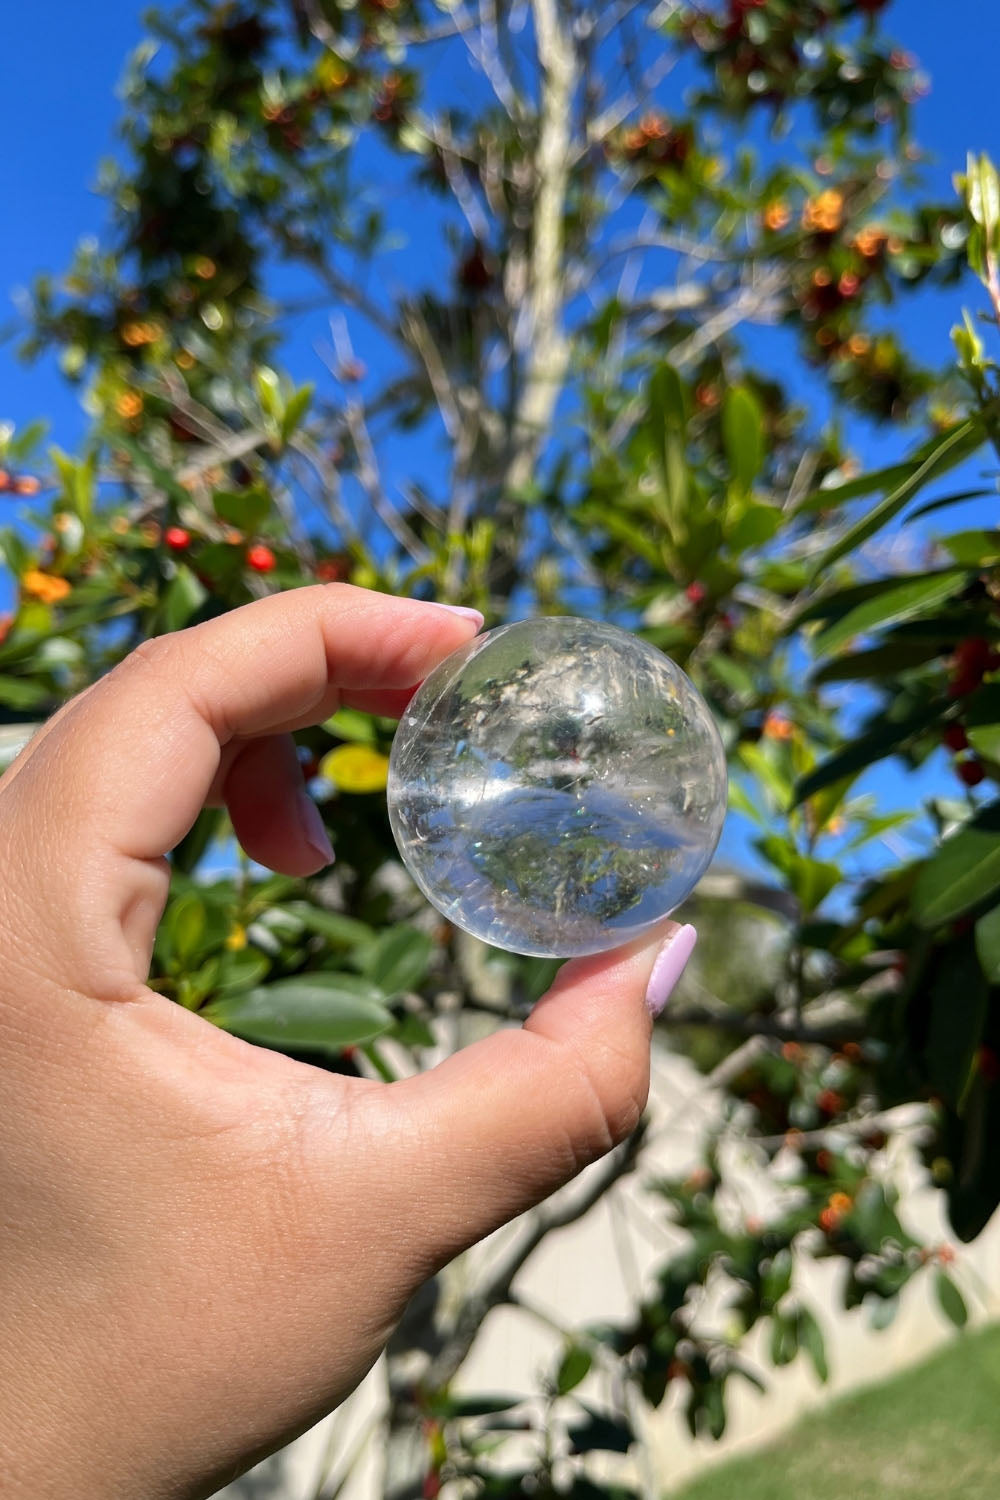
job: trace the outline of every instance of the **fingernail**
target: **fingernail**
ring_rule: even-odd
[[[697,939],[697,933],[692,925],[684,925],[668,938],[658,953],[648,984],[646,995],[647,1008],[654,1019],[662,1013],[690,958]]]
[[[477,629],[481,629],[484,623],[484,615],[479,611],[473,608],[443,603],[436,601],[428,601],[433,603],[435,607],[449,612],[461,618],[475,622]]]
[[[296,793],[296,800],[301,832],[307,844],[326,865],[334,864],[335,856],[320,811],[303,787]]]

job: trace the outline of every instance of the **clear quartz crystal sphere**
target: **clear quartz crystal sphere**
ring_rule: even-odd
[[[618,627],[577,618],[553,617],[517,622],[478,636],[439,664],[416,693],[397,729],[390,760],[388,802],[392,830],[405,865],[425,896],[455,925],[497,947],[526,955],[568,957],[603,951],[627,942],[671,912],[691,891],[713,858],[728,802],[724,747],[707,705],[685,674],[660,651]]]

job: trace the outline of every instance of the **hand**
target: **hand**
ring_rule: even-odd
[[[503,1030],[422,1076],[390,1085],[335,1076],[239,1041],[145,987],[153,940],[169,887],[166,856],[208,801],[225,801],[241,844],[255,860],[299,876],[328,860],[316,809],[306,799],[289,731],[321,721],[344,704],[395,716],[426,673],[474,632],[475,622],[441,608],[336,585],[271,597],[193,629],[149,642],[55,715],[0,781],[0,1464],[5,1500],[173,1500],[206,1495],[330,1411],[363,1379],[416,1287],[457,1253],[548,1194],[633,1129],[646,1100],[651,1007],[662,1004],[690,949],[694,933],[667,923],[668,945],[652,979],[656,942],[568,964],[522,1030]]]

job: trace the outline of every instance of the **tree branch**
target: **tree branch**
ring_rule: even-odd
[[[506,483],[509,490],[523,490],[533,477],[537,454],[561,390],[569,360],[569,346],[562,325],[564,286],[565,217],[571,164],[571,131],[572,103],[577,80],[577,59],[573,44],[561,21],[556,0],[532,0],[541,80],[538,141],[534,160],[535,196],[529,264],[527,306],[515,325],[515,350],[527,357],[522,389],[515,413]]]
[[[765,1016],[701,1008],[669,1009],[658,1024],[674,1028],[683,1027],[704,1027],[741,1037],[760,1037],[785,1042],[795,1042],[805,1045],[820,1045],[839,1050],[845,1043],[862,1041],[867,1033],[864,1025],[836,1024],[810,1027],[807,1023],[794,1020],[784,1020],[778,1016]]]
[[[448,1385],[466,1358],[488,1312],[509,1300],[513,1282],[532,1254],[550,1233],[579,1221],[597,1205],[612,1186],[634,1170],[649,1127],[644,1120],[630,1138],[608,1156],[593,1178],[585,1193],[562,1204],[539,1208],[531,1215],[527,1234],[461,1308],[442,1347],[430,1365],[424,1383],[429,1390],[440,1390]]]

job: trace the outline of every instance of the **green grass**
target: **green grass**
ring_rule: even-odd
[[[835,1401],[820,1413],[802,1419],[784,1438],[753,1455],[726,1463],[681,1491],[675,1500],[947,1500],[997,1500],[1000,1495],[1000,1326],[961,1337],[928,1362],[885,1383]]]

